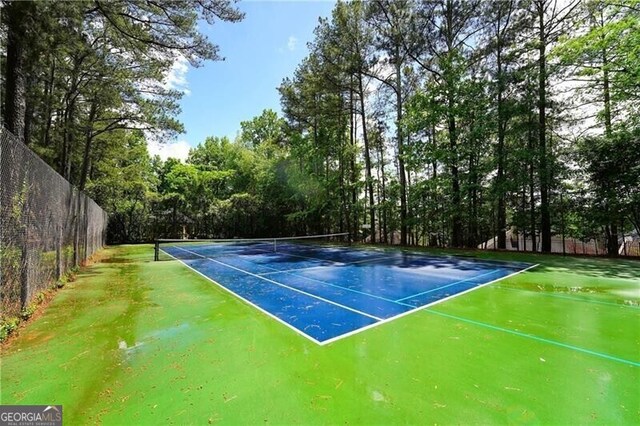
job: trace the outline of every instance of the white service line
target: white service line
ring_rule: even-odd
[[[268,275],[270,275],[280,273],[285,273],[310,270],[324,268],[329,268],[337,266],[335,265],[326,265],[309,267],[280,270],[263,265],[261,265],[273,270],[274,271],[257,274],[261,276]]]
[[[387,256],[385,257],[381,257],[366,259],[355,261],[345,263],[348,265],[357,264],[363,263],[390,259],[397,258],[397,256]]]
[[[330,266],[345,266],[362,263],[395,258],[397,256],[391,256],[371,258],[348,262],[342,262],[329,259],[326,259],[309,256],[299,255],[294,254],[284,251],[277,251],[276,249],[275,253],[280,254],[286,256],[290,256],[309,259],[332,263],[332,265],[326,265],[323,267]],[[303,269],[308,269],[306,268],[300,268]]]
[[[244,270],[217,260],[199,254],[176,246],[176,248],[208,260],[238,271],[257,278],[288,289],[328,303],[364,316],[380,321],[383,319],[357,310],[341,304],[307,292],[297,289],[267,278]]]
[[[310,270],[322,268],[330,268],[338,266],[346,266],[368,262],[389,259],[395,257],[387,257],[368,259],[350,262],[339,262],[331,260],[303,256],[299,256],[290,254],[283,252],[278,252],[278,254],[288,255],[292,256],[301,257],[312,259],[321,260],[332,263],[331,265],[323,265],[300,268],[296,268],[283,270],[278,270],[274,268],[265,265],[260,265],[267,268],[273,270],[273,272],[268,272],[257,274],[262,276],[267,275],[275,274],[280,272],[285,273]]]
[[[368,293],[342,286],[330,283],[329,282],[302,275],[296,274],[291,274],[292,276],[301,278],[307,280],[314,281],[319,283],[351,292],[362,295],[374,298],[399,305],[408,306],[414,306],[408,304],[389,299],[383,297]]]
[[[286,256],[298,257],[300,258],[316,260],[326,262],[330,262],[335,265],[332,266],[344,266],[345,264],[346,263],[334,261],[332,260],[313,257],[293,254],[286,252],[278,252],[277,249],[274,253]]]

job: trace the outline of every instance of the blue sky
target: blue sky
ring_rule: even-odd
[[[150,153],[185,158],[189,148],[195,146],[209,136],[222,136],[235,137],[242,121],[251,119],[268,107],[280,112],[279,94],[276,89],[285,77],[292,76],[297,66],[308,53],[306,44],[313,39],[313,30],[317,25],[319,16],[329,17],[335,3],[329,0],[317,1],[256,1],[239,2],[238,6],[245,14],[245,19],[239,23],[217,22],[213,25],[201,28],[210,40],[219,46],[221,55],[226,61],[206,62],[199,68],[193,68],[184,63],[176,63],[169,79],[169,84],[186,92],[181,102],[182,112],[178,118],[185,124],[186,134],[180,135],[176,141],[166,143],[161,146],[150,144]]]

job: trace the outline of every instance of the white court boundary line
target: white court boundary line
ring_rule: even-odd
[[[342,262],[338,262],[327,259],[325,259],[309,256],[298,255],[292,254],[285,252],[280,252],[276,251],[272,252],[273,253],[286,256],[299,257],[297,258],[309,259],[332,263],[334,265],[325,265],[328,266],[343,266],[346,264]]]
[[[323,265],[314,267],[306,268],[299,268],[302,269],[306,269],[323,267],[342,266],[347,266],[349,265],[363,263],[393,258],[396,256],[378,257],[380,258],[365,259],[349,262],[340,262],[328,259],[325,259],[309,256],[298,255],[286,252],[280,252],[276,251],[272,253],[279,254],[285,256],[289,256],[302,258],[315,260],[332,263],[332,265]]]
[[[322,268],[329,268],[339,266],[346,266],[388,259],[395,258],[395,256],[383,257],[368,259],[361,260],[350,262],[338,262],[330,260],[322,260],[324,259],[310,257],[293,255],[285,252],[275,252],[286,256],[290,256],[301,257],[318,260],[321,260],[332,263],[331,265],[322,265],[300,268],[295,268],[283,270],[279,270],[260,264],[259,265],[273,270],[274,271],[257,274],[262,276],[266,275],[270,275],[280,273],[287,273],[317,269]],[[255,262],[247,261],[253,263]]]
[[[393,303],[397,305],[410,306],[414,306],[395,300],[386,298],[369,293],[364,292],[335,284],[329,282],[306,276],[293,273],[287,272],[288,275],[306,280],[313,281],[332,287],[338,288],[344,290],[365,296],[373,298],[387,302]]]
[[[472,288],[425,305],[417,307],[416,308],[389,318],[382,320],[381,321],[344,334],[318,343],[323,346],[336,341],[359,333],[408,315],[431,306],[435,305],[481,288],[516,275],[538,266],[540,264],[535,264],[528,267],[492,281],[476,286]]]
[[[399,299],[395,300],[395,302],[402,302],[420,296],[427,294],[446,288],[466,282],[471,281],[484,276],[490,275],[497,272],[502,269],[494,269],[490,271],[482,274],[481,274],[468,278],[451,283],[443,285],[439,287],[425,291],[409,296]]]
[[[318,266],[309,267],[301,268],[297,268],[282,270],[278,270],[273,268],[269,268],[274,270],[269,272],[259,273],[258,275],[262,276],[275,274],[280,273],[287,273],[299,271],[314,270],[314,269],[327,268],[334,267],[337,265],[322,265]],[[260,265],[263,266],[265,265]]]
[[[319,345],[324,346],[384,324],[454,298],[471,292],[494,283],[514,276],[539,266],[539,264],[535,264],[523,269],[480,285],[474,287],[447,297],[402,313],[386,319],[380,319],[347,307],[290,287],[272,280],[265,278],[203,256],[197,253],[174,246],[176,248],[196,255],[204,259],[216,262],[229,267],[267,281],[310,296],[378,320],[377,322],[334,337],[323,341],[319,341],[276,316],[210,278],[181,260],[163,250],[168,255],[198,274],[241,300],[291,329],[297,333]]]
[[[245,298],[236,293],[189,265],[182,260],[175,257],[164,250],[161,250],[166,254],[186,267],[214,284],[228,293],[268,316],[286,326],[298,334],[319,345],[323,343],[310,336],[283,320],[271,313]]]
[[[249,275],[282,287],[311,297],[353,312],[370,318],[379,321],[383,319],[369,314],[365,313],[333,301],[324,298],[287,285],[247,271],[217,260],[199,254],[176,246],[179,249],[198,256],[202,258],[213,262]]]

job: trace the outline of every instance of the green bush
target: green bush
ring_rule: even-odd
[[[20,316],[23,320],[27,320],[34,314],[37,309],[37,303],[33,302],[32,302],[22,309]]]
[[[4,319],[0,319],[0,342],[3,342],[12,332],[16,330],[20,322],[20,319],[16,317],[11,317]]]
[[[58,289],[62,288],[68,283],[74,281],[75,277],[75,274],[77,274],[80,268],[78,267],[72,267],[58,280],[54,282],[50,285],[50,289]]]

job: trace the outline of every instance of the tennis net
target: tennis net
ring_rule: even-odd
[[[156,239],[154,257],[155,261],[178,259],[182,260],[239,255],[243,256],[262,255],[272,253],[292,254],[311,251],[315,249],[347,244],[349,243],[349,233],[334,233],[330,234],[290,237],[257,238],[219,239]]]

